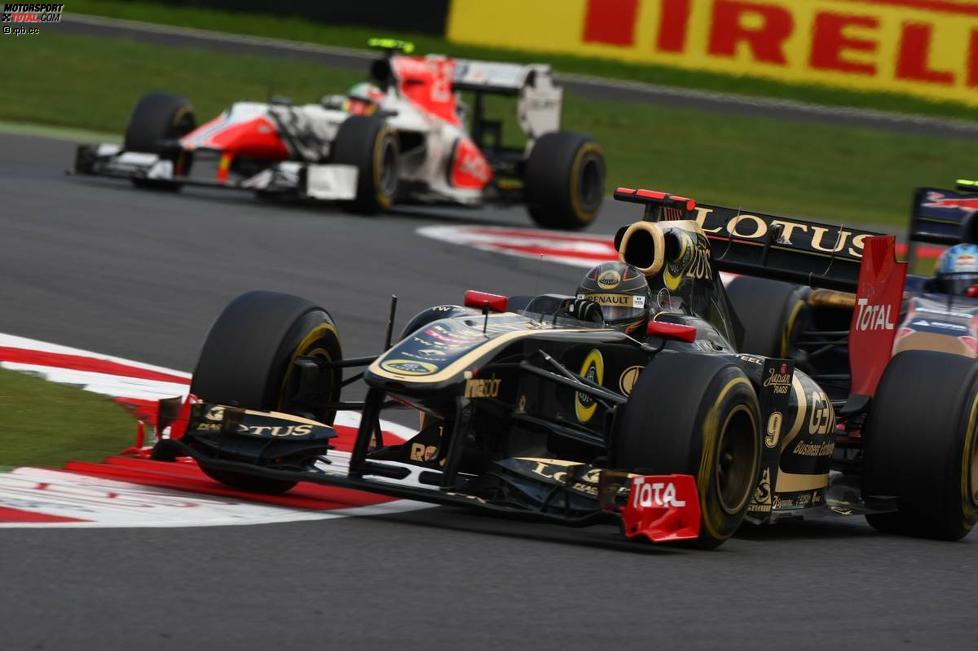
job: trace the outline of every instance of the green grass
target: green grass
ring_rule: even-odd
[[[0,369],[0,466],[19,466],[23,465],[57,467],[70,460],[84,460],[97,461],[119,452],[133,442],[137,422],[119,406],[102,396],[86,392],[74,387],[52,383],[36,377]]]
[[[973,169],[973,144],[969,141],[800,121],[788,121],[668,108],[649,104],[595,101],[567,95],[563,127],[593,134],[606,150],[609,184],[658,188],[695,197],[700,201],[799,216],[820,217],[855,224],[905,224],[911,190],[918,185],[943,185]],[[324,93],[342,92],[362,77],[355,72],[335,70],[312,63],[215,54],[127,41],[47,34],[41,38],[4,41],[5,78],[0,87],[0,119],[122,133],[134,102],[144,93],[162,89],[192,98],[200,121],[209,119],[232,101],[243,99],[264,100],[270,91],[291,96],[298,102],[314,101]]]
[[[266,101],[271,95],[286,94],[301,102],[317,101],[322,94],[343,91],[364,76],[355,72],[330,69],[310,63],[227,55],[220,56],[197,50],[148,45],[129,40],[66,36],[51,33],[35,38],[4,39],[2,57],[5,66],[20,65],[25,69],[6,75],[0,87],[0,119],[122,133],[134,104],[148,90],[165,90],[192,98],[199,119],[213,117],[234,100]]]
[[[261,14],[235,13],[150,2],[110,0],[76,0],[65,7],[69,13],[82,13],[218,31],[310,42],[323,45],[363,48],[370,36],[385,35],[413,40],[420,53],[433,52],[462,57],[522,62],[531,61],[549,63],[559,72],[584,74],[747,95],[790,99],[808,102],[971,119],[978,119],[978,109],[954,102],[929,101],[905,95],[884,93],[866,93],[817,85],[789,84],[745,76],[740,77],[704,72],[687,71],[663,66],[632,64],[603,59],[533,53],[452,43],[441,37],[343,25],[326,25],[298,18]]]

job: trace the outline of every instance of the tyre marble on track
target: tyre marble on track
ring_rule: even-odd
[[[319,646],[438,648],[457,645],[554,649],[624,642],[690,648],[745,647],[789,643],[794,647],[960,648],[973,642],[977,561],[974,533],[964,543],[948,544],[881,536],[857,520],[832,520],[747,531],[714,553],[624,544],[610,528],[572,530],[492,519],[449,508],[391,516],[237,528],[146,530],[8,530],[0,539],[0,645],[5,649],[244,648]],[[574,288],[580,270],[488,253],[418,237],[413,230],[428,224],[481,223],[528,226],[523,211],[414,211],[372,218],[349,216],[331,208],[258,204],[247,196],[202,192],[166,195],[136,191],[124,183],[63,176],[73,151],[70,143],[20,136],[0,136],[0,330],[177,368],[191,368],[207,328],[227,301],[247,289],[263,288],[305,295],[334,312],[348,356],[376,352],[383,337],[390,293],[400,296],[398,327],[425,305],[459,300],[467,287],[525,293]],[[610,233],[629,213],[612,206],[592,231]]]

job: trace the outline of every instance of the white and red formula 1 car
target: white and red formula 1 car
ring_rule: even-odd
[[[604,193],[605,164],[600,146],[587,135],[560,130],[562,89],[554,85],[549,66],[460,60],[433,55],[410,57],[411,44],[387,39],[371,39],[371,45],[383,48],[385,53],[370,65],[370,81],[356,85],[349,94],[325,96],[320,103],[297,106],[284,99],[267,103],[239,102],[199,127],[187,99],[163,93],[146,94],[135,106],[122,145],[79,145],[73,172],[127,178],[140,187],[175,190],[187,184],[250,190],[264,196],[285,196],[341,202],[352,210],[368,213],[388,209],[398,201],[474,205],[491,202],[525,203],[534,221],[545,228],[580,229],[594,221]],[[503,145],[502,121],[486,118],[485,95],[515,96],[518,125],[527,138],[523,148]],[[462,96],[472,93],[471,117]]]

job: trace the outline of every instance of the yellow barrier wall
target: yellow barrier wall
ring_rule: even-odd
[[[597,57],[793,82],[827,84],[856,90],[901,92],[936,100],[954,100],[978,106],[978,3],[958,0],[452,0],[447,37],[456,42]]]

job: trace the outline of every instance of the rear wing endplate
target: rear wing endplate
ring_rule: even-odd
[[[554,84],[550,66],[543,64],[519,64],[455,59],[453,83],[453,91],[472,91],[475,95],[475,104],[472,123],[473,139],[482,145],[482,133],[491,130],[496,134],[495,148],[500,146],[500,130],[503,123],[484,119],[483,94],[517,96],[517,121],[522,131],[532,140],[560,128],[563,92],[562,88]]]

